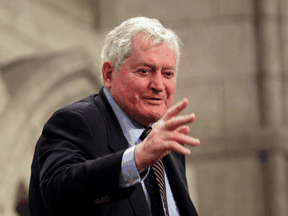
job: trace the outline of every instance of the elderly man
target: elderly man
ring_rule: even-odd
[[[102,68],[102,74],[104,86],[99,93],[67,106],[55,112],[45,125],[41,136],[36,146],[33,162],[29,193],[31,216],[60,215],[121,215],[126,216],[171,215],[198,215],[188,194],[185,172],[185,155],[190,154],[190,150],[183,145],[197,146],[201,141],[188,136],[189,130],[188,124],[195,120],[195,115],[177,116],[188,104],[187,98],[170,108],[174,98],[179,57],[179,40],[175,33],[163,27],[158,20],[140,17],[127,20],[113,30],[107,35],[102,54],[103,63]]]

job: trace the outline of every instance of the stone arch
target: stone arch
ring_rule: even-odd
[[[16,61],[8,65],[2,66],[1,71],[2,79],[5,84],[9,99],[0,117],[1,122],[0,127],[0,138],[1,142],[0,151],[0,165],[0,176],[0,203],[1,215],[7,216],[16,215],[15,195],[20,178],[27,189],[29,185],[30,170],[33,154],[36,142],[40,135],[44,124],[54,111],[67,104],[71,103],[98,91],[102,85],[100,79],[100,73],[94,72],[92,61],[83,50],[77,49],[64,52],[60,52],[37,57],[33,57]]]

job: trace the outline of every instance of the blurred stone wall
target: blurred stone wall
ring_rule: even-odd
[[[0,126],[0,216],[17,216],[16,208],[18,204],[18,212],[24,211],[27,200],[27,195],[29,186],[30,168],[35,145],[44,124],[51,115],[59,108],[98,91],[102,85],[99,71],[101,71],[100,55],[102,43],[101,35],[97,31],[97,27],[92,25],[94,14],[92,1],[46,1],[0,0],[0,7]]]
[[[35,144],[46,121],[57,108],[99,91],[102,84],[100,76],[101,66],[100,55],[103,39],[107,31],[128,18],[141,15],[159,19],[165,25],[178,33],[183,42],[183,55],[181,60],[175,102],[187,97],[189,101],[188,107],[183,113],[195,112],[197,120],[191,126],[191,135],[200,138],[201,146],[192,149],[192,154],[187,157],[187,168],[188,182],[191,195],[201,216],[236,216],[240,215],[267,216],[288,216],[288,183],[287,156],[288,86],[287,82],[288,70],[287,60],[288,54],[288,0],[282,0],[181,0],[177,1],[167,0],[77,0],[0,0],[0,188],[0,215],[7,216],[17,215],[16,208],[20,200],[27,197],[31,163]]]

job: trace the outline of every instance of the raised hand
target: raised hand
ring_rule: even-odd
[[[145,169],[149,166],[157,162],[157,160],[167,155],[170,151],[174,151],[184,155],[190,154],[190,150],[183,145],[186,144],[192,146],[198,146],[200,143],[199,139],[196,139],[188,135],[191,129],[187,125],[195,120],[195,115],[193,113],[189,115],[177,116],[181,111],[186,108],[188,104],[188,100],[186,98],[179,102],[168,110],[161,119],[157,122],[148,136],[146,137],[144,141],[138,144],[135,150],[135,160],[136,166],[139,172]]]

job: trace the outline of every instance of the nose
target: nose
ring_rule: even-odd
[[[162,72],[157,72],[153,75],[155,76],[151,76],[151,80],[149,85],[150,89],[151,89],[156,92],[160,92],[164,91],[165,87],[163,77],[161,73]]]

